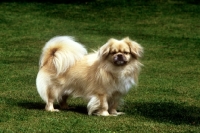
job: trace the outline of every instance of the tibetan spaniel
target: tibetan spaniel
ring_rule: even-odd
[[[116,116],[124,113],[122,112],[117,112],[117,109],[122,98],[132,87],[132,86],[137,84],[139,72],[142,65],[139,61],[139,58],[142,56],[143,50],[142,46],[136,42],[129,39],[128,37],[121,40],[114,39],[110,39],[101,47],[93,53],[87,53],[87,51],[83,45],[75,41],[72,37],[66,36],[59,36],[51,39],[46,43],[42,51],[39,64],[39,71],[36,80],[37,91],[41,97],[46,103],[45,109],[48,111],[59,111],[58,109],[54,109],[53,105],[56,100],[59,104],[61,109],[68,109],[67,99],[71,96],[77,98],[75,97],[80,97],[86,100],[88,103],[87,105],[88,115],[92,115],[109,116],[109,115]]]

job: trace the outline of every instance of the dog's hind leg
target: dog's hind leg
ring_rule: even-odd
[[[65,95],[60,96],[58,100],[58,102],[60,106],[60,108],[64,110],[69,109],[67,102],[66,102],[68,98],[68,95],[65,94]]]
[[[50,82],[50,77],[46,74],[48,73],[45,73],[41,71],[40,71],[37,76],[36,81],[37,90],[42,99],[46,102],[45,110],[48,111],[58,111],[56,108],[55,110],[53,105],[55,98],[56,100],[56,89],[52,89],[54,88],[49,84]]]
[[[50,102],[50,101],[46,104],[45,109],[47,111],[54,112],[58,112],[59,110],[58,109],[54,109],[53,102]]]
[[[54,90],[52,88],[48,88],[47,91],[47,99],[45,109],[47,111],[56,112],[60,111],[58,109],[54,109],[54,106],[53,105],[56,98]]]

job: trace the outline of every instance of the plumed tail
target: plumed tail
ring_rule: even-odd
[[[87,51],[81,43],[75,42],[73,38],[68,36],[59,36],[53,38],[46,43],[43,49],[39,64],[40,68],[41,68],[44,66],[50,69],[55,69],[57,74],[58,75],[65,72],[70,66],[74,65],[76,61],[82,59],[85,54],[87,54]]]

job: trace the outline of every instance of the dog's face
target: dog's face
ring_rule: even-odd
[[[131,61],[136,60],[140,57],[141,57],[142,51],[143,53],[143,48],[137,43],[133,41],[128,38],[125,38],[121,40],[111,39],[104,45],[101,47],[99,52],[99,56],[107,60],[116,66],[123,66],[127,64]]]

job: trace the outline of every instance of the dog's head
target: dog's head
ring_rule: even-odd
[[[106,59],[107,60],[116,66],[123,66],[130,62],[131,61],[136,60],[140,57],[141,57],[143,52],[143,48],[137,42],[130,40],[128,37],[121,40],[111,39],[110,39],[106,44],[101,47],[99,51],[99,55],[102,59]]]

